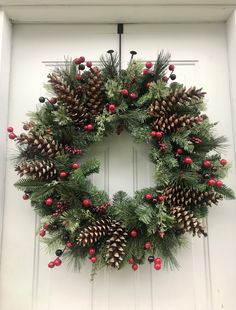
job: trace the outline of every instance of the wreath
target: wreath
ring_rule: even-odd
[[[195,87],[187,89],[181,84],[175,82],[174,65],[169,63],[171,55],[160,52],[155,62],[144,62],[135,60],[136,51],[131,51],[131,58],[126,70],[119,70],[119,57],[113,50],[109,50],[106,55],[101,57],[100,67],[94,66],[82,56],[73,60],[66,59],[65,66],[57,68],[48,75],[47,89],[53,97],[40,97],[37,111],[29,114],[30,121],[23,124],[23,128],[26,132],[16,135],[12,127],[8,127],[9,138],[15,141],[19,150],[15,165],[15,170],[21,178],[14,184],[24,192],[23,199],[30,199],[31,205],[40,217],[39,234],[44,242],[55,252],[56,257],[47,266],[51,268],[61,265],[62,260],[69,260],[79,268],[83,260],[90,259],[94,273],[105,265],[118,269],[129,263],[134,271],[147,259],[157,270],[161,269],[162,262],[172,265],[178,265],[175,257],[176,253],[185,243],[186,233],[207,237],[207,232],[201,220],[207,216],[208,208],[225,198],[234,199],[234,192],[222,182],[230,165],[222,158],[219,152],[227,139],[215,136],[214,125],[203,112],[205,107],[203,100],[205,93]],[[92,144],[115,132],[119,135],[124,129],[138,142],[151,145],[150,159],[154,164],[155,187],[138,190],[132,198],[120,190],[110,200],[107,193],[94,186],[89,179],[90,174],[99,173],[99,161],[95,158],[84,157]]]

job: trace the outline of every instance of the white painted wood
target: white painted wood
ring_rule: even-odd
[[[112,5],[111,3],[100,6],[96,3],[95,5],[88,5],[88,4],[79,6],[73,5],[60,5],[56,6],[50,5],[39,5],[35,7],[31,5],[19,6],[3,6],[4,9],[13,22],[14,23],[86,23],[125,23],[129,24],[136,23],[197,23],[220,22],[226,21],[234,9],[236,5],[226,5],[223,3],[219,5],[201,5],[197,4],[189,5],[169,5],[163,4],[159,5],[153,4],[149,5],[143,4],[134,4],[129,2],[125,5],[116,4]]]
[[[236,83],[236,78],[234,73],[236,69],[236,61],[235,57],[236,53],[236,10],[234,10],[234,11],[228,20],[226,26],[228,54],[228,62],[230,78],[230,87],[231,103],[231,107],[233,122],[234,144],[235,146],[236,142],[236,128],[235,124],[236,120],[236,91],[235,87]],[[236,153],[236,148],[235,150],[235,155]]]
[[[197,60],[197,65],[195,69],[188,67],[188,71],[176,65],[177,78],[189,86],[195,84],[201,86],[207,91],[208,113],[212,121],[221,120],[216,130],[220,134],[224,133],[229,139],[229,147],[225,156],[234,162],[234,156],[232,126],[232,118],[230,104],[226,42],[224,25],[190,25],[186,28],[182,25],[160,25],[154,26],[134,25],[126,26],[125,41],[123,45],[123,51],[128,58],[128,51],[132,49],[139,51],[139,57],[155,59],[156,49],[165,49],[171,52],[173,59],[182,60]],[[235,301],[228,296],[233,294],[234,285],[229,279],[235,279],[235,274],[232,275],[233,263],[232,261],[236,253],[235,241],[233,241],[235,228],[231,222],[235,217],[235,201],[227,201],[222,203],[224,208],[216,207],[211,210],[209,218],[209,239],[204,243],[200,240],[194,239],[189,251],[183,251],[179,256],[179,260],[182,266],[180,272],[157,274],[153,277],[153,285],[157,291],[157,298],[154,294],[154,307],[167,310],[175,308],[180,309],[221,309],[222,305],[227,309],[235,309]],[[226,183],[235,189],[235,170],[233,169]],[[228,267],[226,270],[222,267],[224,258]],[[226,236],[223,231],[231,231]],[[224,257],[220,254],[224,248]],[[224,242],[225,238],[230,241]]]
[[[0,0],[0,5],[11,6],[20,6],[29,5],[33,6],[44,5],[97,5],[105,5],[109,4],[116,5],[127,5],[127,1],[123,0],[110,0],[112,1],[106,0],[68,0],[70,1],[62,0],[48,0],[50,1],[42,0]],[[195,0],[148,0],[144,3],[147,5],[194,5],[192,4],[199,5],[235,5],[236,1],[234,0],[199,0],[201,1]],[[129,0],[128,4],[143,4],[143,0]]]
[[[181,266],[181,270],[155,272],[147,263],[135,273],[128,267],[118,273],[111,271],[102,271],[91,284],[89,278],[90,264],[86,265],[80,273],[73,273],[62,266],[56,270],[48,270],[47,265],[49,255],[45,254],[34,235],[37,223],[28,203],[20,200],[21,194],[11,186],[17,178],[9,161],[7,168],[5,215],[4,222],[4,237],[2,257],[2,310],[56,310],[64,309],[105,310],[129,309],[134,310],[170,310],[174,309],[189,310],[234,310],[236,306],[233,296],[235,279],[234,259],[236,252],[234,237],[235,230],[234,226],[235,210],[233,201],[222,202],[222,207],[216,207],[211,210],[208,222],[209,238],[204,241],[200,239],[189,240],[189,248],[178,253],[178,259]],[[162,49],[171,51],[178,79],[189,86],[195,84],[203,87],[207,91],[208,113],[212,121],[220,121],[217,131],[228,135],[230,146],[225,156],[234,162],[232,120],[230,101],[225,28],[224,24],[201,25],[132,25],[126,25],[123,37],[123,67],[129,58],[129,50],[138,50],[138,57],[146,60],[155,58],[158,51]],[[37,98],[42,92],[42,83],[52,62],[63,60],[63,55],[77,56],[83,54],[92,60],[98,60],[100,54],[110,48],[117,49],[116,25],[83,26],[75,25],[14,25],[10,107],[10,122],[19,131],[21,121],[27,111],[35,109]],[[107,190],[111,195],[121,188],[131,194],[135,190],[152,184],[151,173],[152,169],[148,159],[148,148],[144,145],[137,145],[124,132],[120,136],[112,136],[91,148],[91,153],[101,160],[101,173],[93,177],[93,182],[101,188]],[[225,182],[235,188],[236,177],[233,171]],[[13,145],[9,144],[8,152],[9,156],[14,153]],[[20,247],[22,252],[14,253],[14,249]]]
[[[7,136],[6,131],[8,115],[8,106],[9,86],[10,72],[11,50],[11,38],[12,26],[8,18],[3,11],[0,11],[0,99],[0,112],[1,110],[0,117],[0,169],[1,173],[0,184],[0,269],[1,267],[1,254],[3,235],[2,237],[3,223],[4,209],[5,187],[5,182],[6,160],[6,146]]]

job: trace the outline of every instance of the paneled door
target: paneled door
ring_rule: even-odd
[[[6,194],[4,218],[1,279],[1,310],[59,310],[63,309],[100,310],[235,310],[236,302],[234,297],[236,273],[234,266],[234,259],[236,252],[234,237],[236,233],[235,225],[236,211],[233,201],[225,201],[219,206],[212,209],[207,223],[209,235],[207,239],[189,238],[189,245],[179,253],[178,260],[181,266],[179,270],[163,270],[157,273],[148,263],[135,272],[128,267],[118,272],[103,270],[96,276],[94,282],[90,281],[91,264],[87,264],[80,272],[74,272],[63,265],[58,269],[49,270],[47,264],[50,259],[35,233],[38,222],[28,203],[21,200],[21,194],[12,186],[17,178],[10,161],[15,153],[14,145],[9,142],[8,153]],[[220,121],[216,131],[220,134],[228,135],[230,147],[225,155],[229,160],[234,160],[233,149],[232,127],[225,33],[224,24],[175,25],[125,25],[122,41],[122,63],[124,67],[129,59],[129,50],[137,50],[137,59],[154,60],[161,48],[172,53],[172,61],[176,67],[177,80],[187,85],[203,86],[207,93],[208,113],[212,121]],[[15,25],[13,35],[12,73],[11,77],[9,105],[9,123],[19,132],[27,111],[34,110],[39,96],[44,94],[43,83],[47,81],[46,74],[68,55],[74,57],[82,55],[93,61],[98,61],[100,55],[110,49],[118,50],[118,40],[115,25]],[[152,167],[148,158],[148,147],[134,143],[126,132],[118,136],[114,135],[91,147],[90,153],[101,161],[101,171],[91,179],[99,187],[106,190],[111,197],[117,190],[123,190],[132,195],[135,190],[152,185]],[[236,177],[233,171],[225,182],[235,188]]]

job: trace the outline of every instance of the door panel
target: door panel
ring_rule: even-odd
[[[8,158],[3,243],[1,279],[2,298],[1,305],[3,310],[59,310],[64,308],[90,310],[116,310],[120,309],[141,310],[171,310],[175,309],[188,310],[214,310],[221,309],[234,310],[236,306],[233,296],[236,273],[233,262],[236,252],[234,238],[236,231],[234,221],[236,213],[233,201],[222,202],[222,207],[211,208],[208,224],[209,239],[190,238],[188,247],[176,255],[182,268],[174,271],[164,270],[156,273],[148,263],[134,273],[129,266],[119,272],[102,270],[90,283],[91,264],[86,264],[78,274],[68,269],[63,265],[55,270],[49,270],[47,266],[50,256],[39,243],[38,236],[34,237],[38,222],[28,203],[20,200],[21,194],[12,185],[17,179],[10,161],[11,156],[15,154],[14,146],[9,143]],[[125,25],[125,32],[122,36],[123,67],[128,62],[130,50],[136,50],[143,60],[154,60],[159,49],[170,50],[176,68],[177,80],[189,86],[193,85],[202,86],[207,91],[208,113],[212,121],[220,120],[217,131],[228,136],[230,147],[224,156],[233,161],[232,133],[224,24],[199,25]],[[14,29],[9,124],[14,126],[17,132],[21,131],[21,121],[25,121],[25,113],[30,110],[34,110],[39,96],[45,92],[41,83],[46,82],[46,75],[58,61],[63,61],[63,56],[74,56],[83,55],[96,62],[100,55],[110,48],[118,50],[117,42],[116,25],[15,25]],[[135,144],[126,132],[119,135],[113,135],[91,147],[90,154],[101,160],[101,170],[99,174],[92,177],[93,183],[108,192],[111,197],[117,190],[123,190],[132,195],[135,190],[152,185],[153,167],[148,158],[148,146]],[[235,188],[236,181],[235,173],[231,174],[225,182]]]

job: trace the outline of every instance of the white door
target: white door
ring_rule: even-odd
[[[190,239],[189,246],[177,255],[181,266],[181,270],[156,272],[147,264],[134,273],[129,267],[119,271],[102,271],[90,282],[90,264],[85,265],[78,274],[64,266],[50,271],[47,266],[50,257],[40,245],[35,233],[38,221],[27,203],[21,200],[21,194],[12,186],[17,177],[13,170],[10,160],[15,151],[11,141],[8,148],[8,157],[6,195],[4,210],[4,223],[1,280],[1,310],[58,310],[62,309],[99,310],[214,310],[236,310],[236,301],[234,297],[236,273],[234,266],[236,229],[234,223],[236,212],[233,201],[224,201],[221,207],[212,208],[208,222],[209,239]],[[203,86],[207,93],[208,113],[212,121],[219,121],[218,132],[228,136],[230,146],[224,156],[233,161],[232,133],[225,33],[224,24],[197,24],[195,25],[125,25],[122,44],[123,67],[129,59],[129,50],[136,50],[139,58],[146,60],[155,60],[158,51],[162,49],[170,51],[176,68],[177,79],[188,86],[192,85]],[[25,113],[30,110],[34,110],[39,96],[44,93],[42,83],[46,81],[46,74],[57,61],[63,61],[63,57],[68,55],[74,57],[82,55],[93,61],[98,60],[100,55],[110,49],[118,50],[118,40],[116,32],[116,25],[16,25],[14,26],[9,125],[15,126],[17,132],[21,131],[21,122],[25,120]],[[102,143],[95,145],[91,148],[91,153],[101,160],[102,166],[100,174],[93,177],[94,183],[100,187],[106,189],[111,195],[118,190],[124,190],[131,194],[137,189],[151,185],[152,167],[148,159],[148,151],[145,145],[136,145],[126,133],[121,135],[109,137]],[[235,173],[231,173],[226,182],[233,187],[236,182]]]

